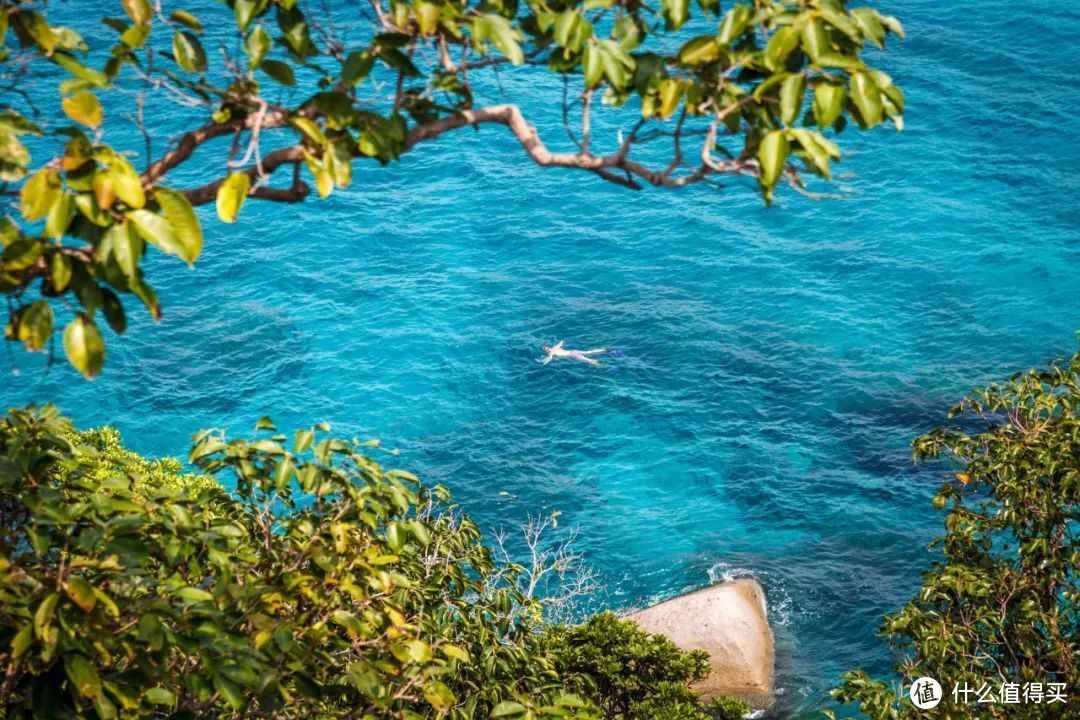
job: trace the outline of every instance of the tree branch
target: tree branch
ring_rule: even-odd
[[[738,173],[746,171],[746,164],[738,159],[723,163],[714,161],[686,175],[671,177],[670,172],[654,171],[627,157],[634,138],[633,133],[616,152],[601,156],[594,155],[584,149],[576,153],[553,153],[546,147],[533,126],[529,125],[516,105],[504,104],[469,110],[415,127],[409,133],[403,150],[408,151],[421,142],[434,139],[445,133],[465,126],[486,123],[502,124],[510,130],[532,160],[541,167],[560,167],[586,170],[596,173],[605,179],[632,188],[640,187],[631,177],[623,178],[609,171],[622,170],[655,186],[678,187],[698,182],[713,173]]]
[[[298,146],[277,149],[262,159],[261,163],[250,166],[243,171],[251,181],[248,197],[284,202],[297,202],[303,200],[310,192],[310,187],[300,180],[298,174],[294,174],[292,185],[287,188],[273,188],[258,184],[259,180],[270,175],[278,167],[289,164],[296,166],[303,161],[303,150]],[[215,201],[218,188],[226,179],[220,178],[201,187],[181,191],[194,206]]]
[[[171,170],[189,159],[198,147],[209,140],[245,130],[258,128],[263,129],[288,125],[289,113],[283,110],[276,109],[263,112],[251,113],[244,118],[232,120],[222,123],[212,123],[184,134],[180,139],[176,148],[168,152],[158,160],[150,165],[142,176],[144,187],[148,189],[153,187]]]

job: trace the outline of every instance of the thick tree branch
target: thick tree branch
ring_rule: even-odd
[[[298,146],[277,149],[261,159],[261,163],[250,166],[243,171],[251,181],[251,188],[248,193],[248,197],[284,202],[297,202],[303,200],[310,192],[310,188],[294,174],[292,185],[287,188],[273,188],[258,184],[259,180],[271,174],[280,166],[290,164],[297,166],[303,161],[303,150]],[[226,178],[221,178],[199,187],[182,191],[192,205],[206,204],[215,200],[218,189]]]
[[[276,109],[263,112],[251,113],[244,118],[232,120],[222,123],[212,123],[184,134],[180,139],[176,148],[168,152],[158,160],[150,165],[142,177],[144,187],[150,188],[156,185],[168,172],[189,159],[198,147],[209,140],[245,130],[258,128],[263,129],[288,125],[289,113],[284,110]]]
[[[627,157],[634,138],[633,133],[616,152],[601,156],[593,155],[584,149],[576,153],[552,153],[540,138],[535,128],[528,123],[516,105],[505,104],[469,110],[415,127],[410,131],[405,146],[406,151],[423,141],[434,139],[446,132],[470,125],[485,123],[502,124],[510,130],[532,160],[538,165],[545,167],[560,167],[586,170],[596,173],[605,179],[632,188],[640,187],[631,177],[622,178],[611,171],[622,170],[655,186],[677,187],[695,183],[714,173],[737,173],[745,171],[745,163],[740,160],[704,165],[693,172],[679,177],[671,177],[670,171],[654,171]]]

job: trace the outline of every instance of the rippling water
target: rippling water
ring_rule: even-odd
[[[909,94],[908,130],[855,138],[844,200],[817,202],[787,195],[767,211],[746,187],[632,193],[579,174],[535,168],[500,130],[468,131],[418,149],[390,168],[359,167],[352,189],[299,207],[248,203],[239,226],[222,227],[205,208],[208,247],[194,271],[160,258],[152,267],[166,311],[160,327],[140,319],[110,350],[106,374],[91,384],[76,382],[63,366],[42,375],[35,357],[1,379],[7,403],[54,399],[83,426],[112,422],[140,451],[182,455],[194,430],[211,425],[245,433],[265,413],[286,427],[327,419],[341,432],[380,437],[403,451],[398,463],[450,486],[461,503],[487,528],[517,526],[530,513],[560,509],[607,587],[596,603],[618,608],[642,605],[732,574],[753,574],[764,581],[777,634],[781,706],[795,715],[814,707],[844,668],[885,669],[888,653],[873,635],[880,616],[912,595],[941,521],[929,504],[942,469],[910,467],[908,443],[942,419],[946,408],[972,386],[1072,350],[1080,320],[1080,233],[1077,229],[1080,12],[1068,3],[910,1],[887,3],[906,23],[910,38],[881,61]],[[518,101],[546,135],[557,138],[559,85],[506,73],[488,99]],[[572,346],[610,346],[623,351],[601,371],[569,362],[538,365],[539,345],[563,338]],[[58,5],[66,14],[90,3]]]

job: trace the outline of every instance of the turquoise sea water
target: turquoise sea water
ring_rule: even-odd
[[[113,423],[141,452],[182,455],[194,430],[213,425],[244,433],[265,413],[287,428],[325,419],[343,433],[378,437],[403,451],[397,463],[452,488],[458,501],[488,529],[516,527],[531,513],[560,510],[605,584],[595,605],[629,609],[733,575],[754,574],[765,584],[777,637],[781,714],[806,714],[845,668],[887,668],[888,652],[873,636],[880,616],[910,597],[929,558],[924,546],[941,525],[929,502],[944,469],[911,467],[908,444],[968,388],[1073,349],[1080,322],[1079,122],[1080,10],[1068,3],[909,0],[885,6],[904,20],[910,37],[881,61],[909,96],[908,129],[848,139],[844,200],[817,202],[786,194],[769,210],[745,186],[631,193],[581,174],[535,168],[499,128],[469,131],[420,148],[389,168],[358,166],[353,187],[322,203],[288,206],[248,203],[239,226],[224,227],[204,208],[208,245],[194,271],[168,259],[153,260],[152,274],[166,309],[162,325],[138,318],[125,338],[110,343],[106,374],[94,383],[75,382],[65,366],[41,373],[39,358],[2,359],[5,403],[54,400],[82,425]],[[487,99],[518,102],[544,135],[558,140],[560,84],[506,73]],[[571,347],[617,347],[624,353],[601,371],[571,362],[539,365],[539,345],[564,338]],[[84,1],[56,5],[78,27]],[[184,180],[205,180],[206,168],[194,167]],[[172,121],[163,114],[150,120],[166,130]]]

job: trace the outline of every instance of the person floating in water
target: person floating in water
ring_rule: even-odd
[[[560,341],[555,346],[541,346],[547,356],[540,361],[545,365],[558,358],[567,358],[576,360],[596,366],[602,365],[590,356],[609,352],[607,348],[600,348],[588,350],[574,350],[564,348],[564,341]]]

